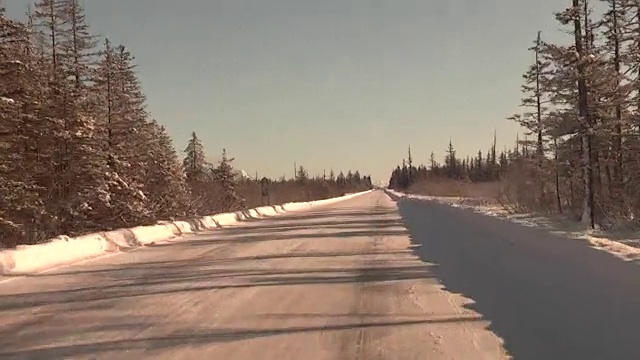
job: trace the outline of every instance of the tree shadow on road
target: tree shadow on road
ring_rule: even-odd
[[[329,231],[316,227],[309,227],[304,234],[299,231],[289,234],[283,234],[279,232],[273,233],[257,233],[253,234],[249,233],[234,237],[222,236],[212,236],[211,239],[184,242],[179,246],[209,246],[213,244],[228,244],[251,243],[270,241],[287,240],[314,239],[339,238],[369,238],[377,236],[383,237],[388,236],[394,236],[409,235],[404,229],[388,230],[383,230],[356,228],[350,231]],[[151,245],[151,247],[158,247],[175,246],[175,244],[159,244],[155,245]]]
[[[380,209],[370,209],[364,210],[360,207],[348,208],[347,206],[335,209],[322,209],[293,212],[270,218],[280,221],[293,222],[313,220],[330,219],[334,220],[338,218],[344,219],[349,218],[357,218],[386,215],[396,214],[395,210],[379,208]],[[261,219],[251,219],[247,221],[248,224],[261,222]]]
[[[243,234],[249,232],[281,232],[294,231],[302,229],[317,228],[354,228],[372,226],[377,227],[385,227],[402,226],[398,219],[391,219],[383,218],[381,219],[357,218],[352,220],[335,220],[307,221],[301,222],[277,221],[276,223],[263,221],[253,225],[248,225],[226,228],[224,232],[226,235],[239,234]]]
[[[445,286],[445,290],[462,295],[474,301],[466,306],[491,322],[490,329],[505,340],[504,346],[515,359],[581,359],[639,359],[637,341],[640,334],[640,269],[632,263],[622,261],[608,254],[590,248],[587,244],[559,237],[539,229],[526,227],[467,211],[432,202],[412,200],[398,200],[399,210],[415,246],[414,251],[423,261],[439,265],[431,269],[433,275]]]
[[[384,286],[404,281],[432,279],[434,266],[418,263],[408,250],[380,250],[370,247],[360,249],[356,246],[343,251],[318,250],[281,246],[282,252],[239,257],[232,251],[217,251],[221,249],[237,249],[232,244],[242,245],[263,242],[295,240],[292,244],[314,245],[327,240],[351,242],[407,235],[407,231],[398,217],[386,218],[390,211],[365,211],[359,209],[326,212],[278,218],[277,222],[258,222],[239,228],[221,229],[176,243],[159,246],[144,251],[159,251],[193,249],[199,246],[205,249],[186,253],[198,254],[196,258],[160,261],[142,261],[135,263],[78,266],[28,277],[25,281],[38,282],[51,290],[32,292],[6,292],[0,296],[0,319],[23,318],[27,320],[14,323],[0,322],[0,333],[9,335],[0,348],[0,357],[39,358],[46,359],[93,355],[113,351],[176,348],[270,336],[310,332],[335,331],[379,327],[395,327],[434,323],[477,321],[463,317],[432,319],[421,318],[399,319],[374,318],[338,324],[327,324],[320,326],[244,329],[196,329],[166,336],[137,336],[146,329],[160,327],[168,320],[151,309],[132,312],[131,308],[140,309],[140,304],[157,304],[162,314],[162,299],[200,299],[260,288],[286,291],[296,286],[328,287],[347,284],[363,285],[373,291],[383,291]],[[295,226],[298,219],[307,219],[302,226]],[[22,334],[23,339],[17,339],[9,334]],[[121,340],[106,341],[115,337]],[[100,339],[90,343],[88,339]],[[285,261],[288,266],[280,267]],[[34,314],[31,321],[28,314]]]
[[[364,322],[360,321],[343,324],[332,324],[316,326],[279,327],[271,328],[232,328],[196,329],[164,336],[144,337],[68,345],[55,346],[55,345],[24,350],[0,350],[0,357],[24,358],[33,359],[53,359],[92,355],[94,356],[110,352],[126,352],[134,350],[143,349],[147,351],[186,348],[191,348],[219,343],[226,343],[264,337],[281,336],[286,335],[319,332],[347,331],[352,330],[376,328],[394,328],[429,324],[458,323],[478,321],[478,318],[462,317],[449,317],[447,318],[404,320],[370,321]]]
[[[133,298],[154,295],[162,295],[231,289],[263,287],[277,287],[301,285],[325,285],[351,283],[384,282],[429,278],[432,267],[425,265],[405,265],[401,263],[394,266],[392,262],[387,262],[376,267],[374,262],[371,267],[363,268],[326,267],[322,268],[296,268],[276,270],[257,267],[237,269],[217,268],[214,264],[189,264],[171,268],[158,267],[142,274],[136,270],[125,271],[121,270],[84,283],[95,283],[95,286],[31,293],[12,294],[0,296],[0,316],[5,311],[63,304],[68,305],[76,303],[86,304],[90,302]],[[211,283],[227,279],[233,279],[232,283]],[[109,275],[109,280],[105,281],[104,276]]]
[[[300,327],[233,329],[220,328],[200,330],[196,329],[166,336],[137,338],[133,336],[149,328],[160,327],[167,319],[152,312],[146,315],[128,311],[134,303],[147,303],[162,307],[162,299],[172,295],[191,298],[207,298],[208,294],[192,297],[198,293],[213,294],[219,291],[231,291],[260,288],[273,288],[286,292],[288,286],[333,286],[343,284],[377,285],[401,281],[430,278],[433,267],[392,261],[369,262],[370,267],[334,267],[271,269],[250,266],[238,269],[218,268],[215,261],[169,267],[156,266],[143,273],[136,269],[111,273],[85,274],[83,284],[95,283],[89,287],[0,296],[0,318],[10,318],[17,313],[35,313],[31,319],[11,326],[0,326],[0,333],[8,335],[0,348],[0,358],[9,357],[47,359],[92,355],[97,356],[104,352],[129,351],[139,349],[152,350],[190,347],[222,342],[239,341],[252,338],[310,332],[332,331],[381,327],[395,327],[434,323],[476,321],[468,318],[387,320],[383,318],[369,321],[353,320],[346,324]],[[326,252],[316,255],[331,258],[342,255],[353,257],[354,253]],[[105,341],[99,334],[108,334],[121,340]],[[14,336],[20,333],[34,341],[18,341]],[[76,344],[82,339],[100,339],[93,342]],[[382,256],[385,252],[374,252],[371,256]],[[225,278],[234,280],[225,284]],[[362,252],[360,256],[366,257],[368,253]],[[37,308],[42,314],[35,314]]]

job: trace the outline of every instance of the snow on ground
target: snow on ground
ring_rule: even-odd
[[[15,100],[10,98],[4,97],[0,97],[0,101],[10,104],[15,104]]]
[[[148,359],[159,360],[192,359],[276,360],[285,359],[419,359],[442,360],[458,359],[489,360],[507,359],[502,339],[487,328],[490,322],[479,313],[464,307],[473,300],[446,289],[434,278],[436,266],[421,259],[413,250],[412,241],[394,202],[380,190],[346,201],[285,217],[275,217],[250,223],[246,226],[204,232],[183,242],[101,259],[69,269],[49,272],[44,276],[32,276],[0,288],[0,333],[17,335],[5,338],[0,350],[0,358],[51,359],[59,358]]]
[[[74,238],[62,235],[43,243],[34,245],[21,245],[14,249],[0,250],[0,275],[21,275],[39,272],[54,267],[61,266],[119,251],[124,251],[143,246],[172,240],[183,235],[191,234],[203,228],[209,230],[232,225],[253,218],[261,218],[275,216],[283,213],[303,210],[322,205],[327,205],[342,201],[371,192],[367,191],[340,197],[308,202],[304,202],[262,207],[230,213],[216,214],[186,221],[160,221],[156,225],[142,226],[105,232],[89,234]]]
[[[527,213],[515,213],[492,201],[480,198],[443,197],[408,194],[387,190],[396,196],[418,200],[433,201],[455,207],[470,210],[485,215],[497,217],[523,226],[544,228],[555,234],[565,236],[570,238],[589,242],[593,248],[607,252],[626,261],[640,261],[640,233],[636,231],[624,230],[612,231],[592,230],[580,223],[558,216],[554,217],[543,215]]]

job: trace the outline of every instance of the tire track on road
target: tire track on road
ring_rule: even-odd
[[[389,309],[385,304],[380,305],[378,295],[380,293],[379,286],[386,287],[389,285],[380,285],[376,281],[370,282],[370,268],[384,268],[385,266],[380,266],[380,260],[367,258],[361,261],[359,277],[367,280],[357,283],[357,303],[356,314],[358,314],[358,321],[361,326],[358,330],[356,346],[357,353],[354,360],[368,360],[374,357],[381,360],[385,358],[380,356],[384,354],[380,349],[370,349],[375,334],[378,337],[384,337],[387,332],[392,330],[385,327],[377,329],[373,328],[368,329],[363,326],[368,320],[366,316],[372,314],[387,314]],[[382,232],[384,228],[382,224],[376,221],[372,221],[372,228],[375,230],[370,242],[366,246],[367,251],[372,250],[373,253],[377,253],[382,246],[385,236],[375,234],[375,232]],[[372,220],[382,219],[384,215],[377,214],[382,208],[379,195],[377,198],[372,210]]]

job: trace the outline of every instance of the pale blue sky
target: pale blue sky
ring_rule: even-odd
[[[427,163],[431,151],[442,157],[450,137],[460,154],[475,154],[479,148],[487,149],[496,128],[500,147],[513,143],[518,127],[504,119],[519,109],[521,75],[532,59],[528,49],[539,28],[555,39],[561,36],[552,14],[568,5],[558,0],[269,0],[82,0],[93,32],[127,46],[135,56],[151,114],[169,130],[180,152],[193,129],[199,134],[209,155],[215,160],[224,146],[236,160],[235,165],[249,173],[270,176],[291,175],[294,161],[307,167],[311,173],[321,174],[324,169],[356,169],[372,174],[375,180],[387,181],[391,170],[406,154],[407,146],[411,144],[415,161]],[[30,0],[7,0],[6,5],[10,16],[21,16]]]

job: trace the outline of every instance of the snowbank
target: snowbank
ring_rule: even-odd
[[[426,196],[402,193],[392,190],[385,190],[391,197],[397,199],[411,199],[436,202],[454,207],[470,210],[480,214],[492,216],[524,226],[544,228],[556,234],[565,236],[574,239],[588,242],[594,249],[605,251],[625,261],[635,261],[640,260],[640,234],[632,232],[614,234],[609,232],[587,229],[581,224],[561,218],[556,219],[541,215],[514,213],[510,212],[500,205],[492,204],[483,199],[467,198]]]
[[[91,257],[110,251],[115,250],[115,247],[111,244],[100,234],[90,234],[75,238],[71,238],[63,236],[56,238],[49,242],[37,245],[18,246],[16,249],[7,250],[0,252],[0,269],[3,274],[16,274],[27,273]]]
[[[241,221],[279,215],[287,212],[304,210],[311,207],[331,204],[369,193],[369,191],[323,200],[298,203],[289,203],[282,205],[266,206],[230,213],[224,213],[183,221],[162,221],[155,225],[135,227],[85,235],[73,238],[65,236],[59,236],[43,244],[20,246],[14,249],[0,251],[0,275],[14,275],[34,273],[52,267],[76,262],[105,254],[111,252],[124,251],[150,244],[173,239],[183,235],[192,234],[201,230],[210,230],[236,224]]]
[[[4,97],[0,97],[0,101],[8,104],[14,105],[16,103],[14,99]]]

